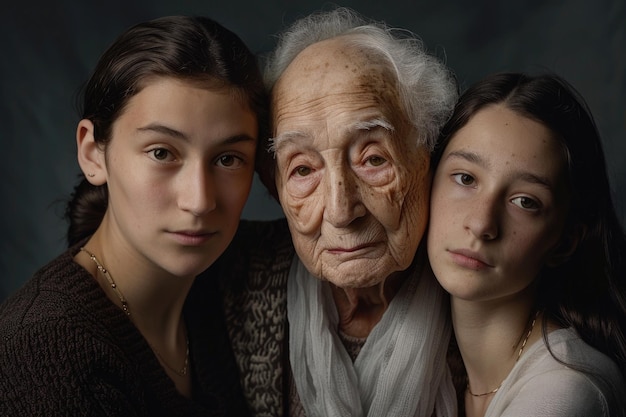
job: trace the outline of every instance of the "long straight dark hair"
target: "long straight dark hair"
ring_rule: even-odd
[[[448,142],[480,110],[491,105],[500,104],[523,116],[534,120],[546,126],[565,148],[568,160],[570,196],[570,203],[565,235],[569,228],[581,228],[584,232],[575,251],[565,262],[553,267],[545,266],[537,282],[537,308],[545,312],[543,328],[546,342],[546,320],[550,318],[565,327],[573,327],[585,342],[612,358],[626,377],[626,260],[626,236],[614,208],[601,139],[593,117],[584,99],[572,86],[559,76],[552,74],[532,76],[520,73],[503,73],[490,76],[475,84],[462,94],[450,119],[445,126],[433,157],[433,166],[437,165]],[[463,382],[456,381],[464,391]]]

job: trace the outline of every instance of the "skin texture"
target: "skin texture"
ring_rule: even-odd
[[[257,117],[229,91],[212,91],[199,85],[168,78],[156,78],[148,81],[146,86],[130,99],[124,111],[113,125],[112,139],[106,150],[100,149],[93,139],[93,124],[88,120],[80,121],[77,131],[79,162],[88,179],[95,185],[108,184],[109,204],[103,221],[86,246],[109,271],[130,306],[131,318],[153,347],[169,364],[182,363],[186,347],[186,338],[181,313],[185,298],[195,276],[212,264],[232,240],[252,183],[257,133]],[[85,254],[81,252],[74,258],[97,278],[113,302],[119,304],[119,300]],[[184,382],[167,370],[181,392],[190,394],[190,380]]]
[[[456,336],[473,393],[486,393],[498,387],[515,364],[523,337],[527,334],[535,297],[533,283],[544,266],[575,248],[561,244],[569,200],[565,152],[562,146],[542,124],[517,114],[503,105],[493,105],[479,111],[453,137],[447,146],[434,176],[431,200],[431,215],[428,236],[428,252],[433,271],[441,285],[451,294],[452,316]],[[475,397],[466,394],[467,416],[483,416],[493,396]],[[527,347],[540,338],[536,325],[528,341]]]
[[[162,79],[152,83],[131,99],[126,110],[114,125],[112,141],[105,155],[100,153],[102,171],[96,174],[105,178],[109,191],[109,207],[101,227],[115,246],[124,248],[117,256],[133,259],[140,267],[152,269],[158,275],[166,274],[182,277],[193,277],[213,263],[231,241],[235,231],[251,185],[256,135],[256,119],[252,113],[226,92],[218,93],[170,79]],[[108,262],[110,270],[116,262],[114,258]]]
[[[278,171],[277,182],[281,202],[289,222],[298,253],[310,272],[341,287],[363,288],[378,284],[394,272],[405,269],[410,265],[425,227],[428,207],[429,157],[425,149],[416,147],[414,133],[399,110],[395,79],[380,59],[345,46],[341,38],[314,44],[299,55],[282,76],[275,89],[273,113]]]
[[[521,116],[502,106],[493,106],[479,112],[460,130],[448,144],[434,178],[428,248],[433,270],[444,287],[455,298],[476,302],[506,300],[530,285],[550,257],[562,234],[567,208],[566,168],[562,148],[543,125]]]
[[[429,172],[429,154],[425,147],[417,145],[417,136],[401,110],[395,76],[381,57],[348,44],[349,37],[340,37],[313,44],[300,53],[283,74],[274,88],[272,111],[277,172],[276,180],[280,201],[289,224],[295,247],[301,260],[310,272],[342,289],[335,293],[343,328],[353,334],[366,335],[382,314],[401,279],[387,280],[396,273],[406,270],[411,264],[424,232],[428,215],[430,177]],[[364,326],[354,324],[362,317]]]

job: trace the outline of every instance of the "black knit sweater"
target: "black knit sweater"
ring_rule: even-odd
[[[195,282],[186,303],[184,313],[190,342],[190,367],[193,383],[193,400],[187,399],[179,394],[143,337],[125,314],[109,300],[90,274],[71,259],[79,249],[76,245],[36,273],[34,277],[0,306],[0,416],[236,416],[248,414],[238,381],[238,373],[225,331],[220,301],[208,274]]]

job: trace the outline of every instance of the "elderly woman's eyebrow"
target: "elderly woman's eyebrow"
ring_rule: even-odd
[[[289,143],[295,143],[299,146],[303,146],[305,143],[309,143],[314,139],[311,135],[301,131],[286,131],[273,138],[269,138],[268,152],[275,153],[282,147]],[[347,127],[347,131],[350,135],[360,131],[369,131],[381,129],[392,133],[395,129],[393,125],[385,119],[379,117],[371,119],[358,121]]]
[[[300,143],[301,145],[302,140],[312,140],[311,136],[301,131],[288,131],[280,134],[273,138],[269,138],[268,152],[276,153],[280,148],[285,146],[285,144],[290,143]]]
[[[390,122],[383,118],[376,118],[368,120],[360,121],[355,123],[350,127],[348,129],[351,133],[355,131],[368,130],[383,129],[392,132],[395,130],[394,126]]]

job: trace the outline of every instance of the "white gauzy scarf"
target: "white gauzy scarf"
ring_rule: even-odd
[[[290,270],[287,299],[288,307],[290,360],[295,384],[307,417],[381,417],[430,417],[434,415],[441,417],[456,417],[456,397],[446,360],[446,355],[451,329],[448,318],[448,307],[443,290],[436,282],[429,266],[423,267],[418,266],[396,294],[380,321],[370,334],[353,364],[338,335],[338,316],[329,284],[311,275],[296,256]]]

